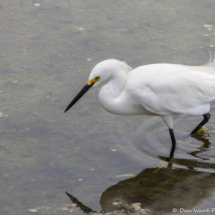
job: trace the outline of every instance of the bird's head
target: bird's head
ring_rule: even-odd
[[[112,75],[113,75],[115,70],[119,70],[119,68],[117,68],[118,64],[123,63],[119,61],[114,59],[108,59],[110,60],[106,60],[99,63],[93,68],[89,76],[88,82],[88,85],[93,84],[94,87],[98,85],[103,81],[110,79]]]
[[[116,73],[116,71],[124,70],[126,72],[130,71],[131,69],[126,63],[113,59],[108,59],[110,60],[106,60],[99,63],[93,68],[91,72],[88,80],[86,85],[83,88],[72,101],[66,109],[65,112],[69,110],[87,91],[94,86],[96,86],[103,81],[111,79]]]

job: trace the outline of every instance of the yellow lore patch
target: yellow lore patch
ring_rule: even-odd
[[[92,85],[90,84],[95,83],[99,81],[100,77],[97,77],[91,80],[88,80],[87,83],[88,85]]]

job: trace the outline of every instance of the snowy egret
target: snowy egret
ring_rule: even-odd
[[[65,110],[65,112],[69,110],[91,87],[96,86],[107,79],[108,81],[101,89],[99,93],[99,100],[104,109],[111,113],[119,115],[153,115],[162,117],[169,130],[172,143],[172,151],[174,151],[176,142],[173,129],[173,116],[180,114],[203,115],[203,121],[190,133],[193,135],[206,123],[209,121],[210,115],[209,111],[211,102],[215,99],[215,61],[210,60],[210,61],[207,65],[199,66],[190,66],[171,64],[154,64],[141,66],[133,70],[124,62],[113,59],[109,59],[98,63],[93,69],[86,84]]]

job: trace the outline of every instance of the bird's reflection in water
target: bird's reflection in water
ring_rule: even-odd
[[[211,146],[211,144],[208,138],[205,138],[204,135],[200,134],[202,133],[197,133],[194,137],[195,139],[200,141],[204,143],[203,144],[201,147],[198,148],[200,149],[190,153],[190,155],[191,155],[198,158],[199,157],[198,154],[209,151],[209,149]],[[202,156],[199,158],[206,159],[208,158],[202,158]]]
[[[101,206],[104,211],[109,211],[114,210],[112,203],[113,202],[119,201],[125,204],[131,204],[136,202],[140,202],[142,208],[148,208],[152,210],[166,213],[171,212],[173,208],[184,208],[189,209],[200,203],[200,201],[208,198],[208,197],[214,189],[215,181],[215,175],[210,173],[200,172],[190,169],[173,169],[170,163],[167,168],[163,168],[156,172],[156,168],[145,169],[139,174],[135,177],[122,181],[115,185],[107,189],[102,195],[100,200]]]
[[[121,181],[117,184],[110,187],[103,192],[100,199],[101,208],[105,212],[120,210],[118,206],[111,204],[114,202],[121,202],[122,207],[121,209],[127,210],[123,205],[129,205],[133,203],[141,203],[141,208],[148,208],[156,213],[156,211],[159,212],[170,213],[173,208],[182,208],[191,209],[210,197],[215,188],[215,174],[213,173],[198,171],[194,168],[200,169],[209,168],[215,170],[215,164],[202,162],[199,160],[173,159],[174,151],[172,148],[169,157],[160,156],[160,159],[165,161],[169,160],[166,167],[159,168],[149,168],[145,169],[135,177]],[[202,147],[198,147],[198,151],[191,152],[192,155],[197,157],[201,153],[209,149],[210,145],[209,140],[199,136],[195,136],[195,138],[203,142]],[[174,164],[178,164],[184,166],[183,168],[173,168]],[[93,210],[87,207],[89,212]],[[70,199],[74,202],[73,200],[70,195]]]
[[[203,135],[201,134],[196,134],[193,138],[197,140],[203,144],[198,146],[199,147],[194,147],[195,150],[193,151],[188,152],[187,154],[188,154],[195,158],[193,159],[182,159],[174,158],[175,149],[172,148],[170,154],[171,155],[167,158],[164,156],[158,156],[161,160],[166,161],[172,160],[170,162],[176,164],[187,167],[190,169],[194,169],[192,168],[199,169],[204,169],[208,171],[209,172],[215,172],[215,159],[214,161],[215,153],[214,146],[211,150],[210,148],[212,144],[211,144],[210,140]]]
[[[67,196],[69,197],[72,202],[72,203],[76,203],[77,204],[77,208],[78,207],[85,213],[95,212],[97,211],[93,211],[93,210],[82,203],[76,198],[70,194],[66,192]]]

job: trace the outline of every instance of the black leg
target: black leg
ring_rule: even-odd
[[[173,129],[169,129],[170,135],[172,142],[172,147],[170,152],[170,156],[167,160],[167,161],[171,161],[170,160],[174,155],[176,143],[176,139],[175,138]]]
[[[175,148],[176,144],[172,144],[172,147],[170,153],[170,159],[174,156]]]
[[[202,121],[198,126],[197,124],[196,128],[189,134],[192,136],[198,132],[202,127],[204,125],[208,122],[211,116],[210,113],[205,113],[207,114],[203,114],[204,119]]]
[[[174,144],[175,146],[176,142],[173,129],[169,129],[170,134],[173,146]]]

